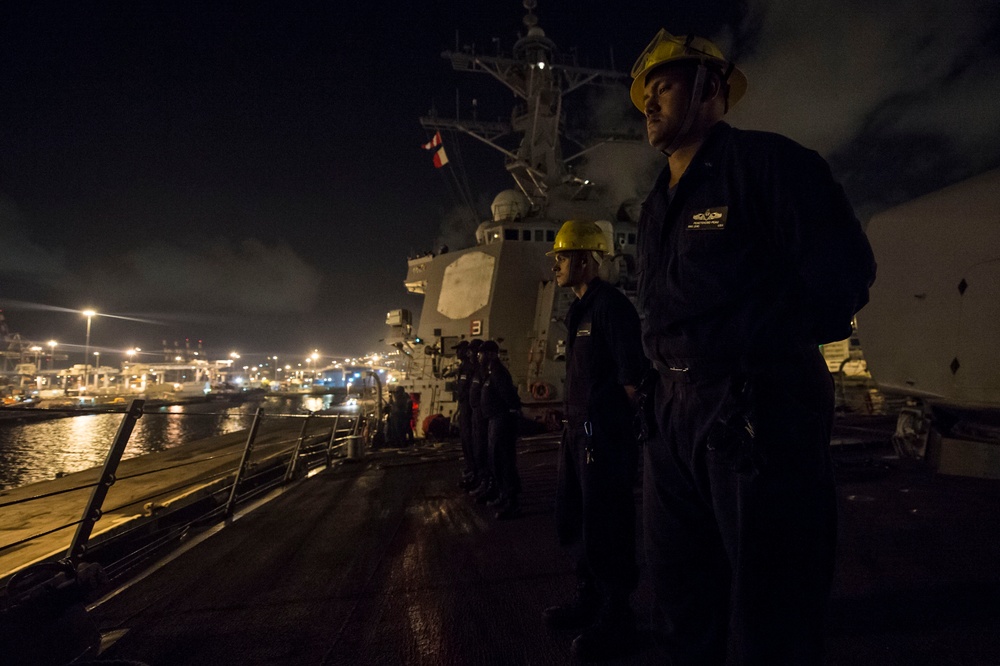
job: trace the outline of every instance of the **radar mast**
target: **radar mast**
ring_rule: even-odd
[[[590,147],[568,158],[563,159],[561,143],[562,101],[565,95],[586,85],[619,85],[628,77],[617,71],[579,67],[573,57],[564,57],[538,24],[538,18],[533,11],[537,6],[537,0],[524,0],[523,5],[528,12],[522,21],[528,32],[515,43],[511,56],[477,54],[471,46],[461,51],[445,51],[441,56],[450,60],[455,70],[490,74],[509,89],[522,101],[514,109],[510,123],[423,117],[419,120],[424,128],[432,131],[447,130],[462,132],[492,147],[506,156],[505,166],[534,211],[544,211],[552,190],[564,186],[569,188],[568,198],[584,198],[590,183],[571,174],[567,163],[595,146]],[[522,137],[516,151],[510,151],[494,141],[507,134],[516,134]]]

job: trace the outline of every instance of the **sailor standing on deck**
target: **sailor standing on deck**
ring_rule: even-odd
[[[472,371],[475,366],[469,357],[469,341],[463,339],[454,348],[459,361],[459,366],[455,372],[457,405],[459,432],[462,447],[464,467],[459,487],[466,491],[478,486],[474,456],[472,416],[469,400],[469,393]]]
[[[485,503],[496,498],[497,491],[494,481],[492,464],[489,459],[488,442],[488,422],[482,418],[481,401],[482,387],[485,377],[483,368],[478,356],[484,340],[477,338],[470,341],[469,349],[470,359],[473,363],[469,383],[469,403],[471,418],[473,457],[475,462],[478,485],[468,492],[480,503]]]
[[[643,511],[647,561],[654,592],[654,623],[674,664],[806,665],[821,664],[825,613],[832,579],[836,536],[836,499],[829,447],[834,406],[832,379],[817,345],[849,337],[852,317],[865,303],[876,271],[871,249],[843,191],[821,156],[780,135],[735,129],[721,120],[746,92],[746,78],[709,40],[699,37],[674,37],[662,29],[633,67],[630,98],[646,118],[649,143],[669,160],[642,208],[638,238],[639,299],[645,349],[659,375],[652,397],[652,438],[645,447]]]
[[[413,410],[413,403],[412,399],[404,387],[397,385],[391,408],[391,412],[393,416],[394,432],[393,439],[396,446],[402,447],[413,444],[413,433],[411,425]]]
[[[639,318],[634,307],[624,294],[598,276],[609,243],[599,225],[588,221],[568,221],[559,229],[552,252],[557,285],[571,288],[576,296],[565,321],[568,331],[565,408],[566,424],[561,444],[556,504],[556,522],[560,543],[574,554],[578,581],[577,597],[572,603],[547,609],[542,616],[550,628],[583,631],[572,643],[574,655],[585,660],[603,659],[629,652],[635,645],[635,622],[629,599],[639,580],[635,549],[635,510],[633,492],[637,463],[638,447],[633,428],[632,399],[648,365],[641,348]]]
[[[482,418],[488,422],[488,448],[497,490],[495,499],[488,503],[497,510],[496,519],[504,520],[516,517],[519,513],[518,496],[522,487],[516,461],[516,442],[521,403],[510,373],[499,359],[499,346],[495,341],[489,340],[483,343],[479,353],[479,361],[484,370],[484,381],[482,387],[481,404]]]

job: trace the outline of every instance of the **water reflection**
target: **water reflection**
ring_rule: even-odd
[[[15,425],[0,423],[0,490],[54,478],[57,474],[74,472],[103,464],[111,444],[123,418],[123,414],[90,414],[34,423]],[[335,409],[333,396],[308,396],[296,397],[268,397],[261,401],[234,403],[219,402],[154,408],[143,414],[136,424],[123,457],[129,458],[178,446],[190,441],[247,429],[258,406],[263,407],[267,416],[282,414],[298,414]]]

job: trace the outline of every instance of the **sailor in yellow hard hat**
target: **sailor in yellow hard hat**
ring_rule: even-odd
[[[595,222],[583,220],[569,220],[562,225],[556,235],[553,247],[546,255],[554,256],[559,252],[577,250],[589,250],[604,253],[609,252],[609,248],[607,238],[600,226]]]
[[[647,369],[639,334],[640,324],[636,309],[624,294],[598,275],[609,250],[609,239],[596,222],[572,220],[562,224],[551,252],[558,286],[571,289],[576,296],[566,317],[567,336],[566,377],[563,399],[566,427],[561,441],[556,504],[556,526],[560,542],[575,557],[574,568],[578,578],[576,598],[544,610],[543,619],[550,628],[579,632],[571,647],[574,655],[585,661],[602,660],[627,654],[635,648],[637,635],[630,597],[638,581],[635,541],[635,511],[632,489],[637,460],[637,442],[633,436],[631,400]]]
[[[661,29],[633,65],[630,98],[634,105],[647,116],[647,127],[651,144],[669,156],[682,146],[693,135],[697,135],[695,123],[714,122],[714,112],[703,113],[702,106],[708,104],[719,109],[719,118],[739,102],[747,91],[747,79],[743,72],[724,57],[720,49],[708,39],[691,35],[677,37]],[[664,93],[677,92],[676,88],[661,89],[663,85],[651,90],[651,82],[662,83],[659,77],[651,76],[662,72],[667,68],[679,64],[687,65],[685,71],[693,73],[687,96],[665,96]],[[668,108],[663,108],[664,101],[668,102]]]
[[[592,221],[580,220],[569,220],[564,223],[558,231],[552,249],[546,255],[555,257],[555,263],[552,270],[555,274],[557,286],[572,288],[578,297],[582,297],[587,287],[590,278],[584,278],[592,273],[592,277],[607,277],[607,257],[610,252],[608,237],[598,224]]]
[[[697,36],[674,37],[662,29],[634,64],[630,99],[645,114],[649,144],[667,156],[667,162],[641,209],[636,260],[641,269],[636,298],[642,324],[642,343],[658,377],[646,400],[643,495],[645,562],[653,595],[653,632],[672,663],[722,666],[733,654],[742,666],[822,665],[824,626],[836,556],[836,494],[829,446],[835,406],[830,374],[817,346],[850,336],[852,316],[865,304],[876,271],[871,248],[843,190],[820,155],[777,133],[736,129],[722,119],[747,93],[746,77],[711,41]]]

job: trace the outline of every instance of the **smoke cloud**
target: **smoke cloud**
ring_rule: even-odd
[[[114,294],[119,301],[140,303],[146,306],[180,306],[196,312],[263,314],[304,313],[313,310],[320,287],[321,273],[304,261],[285,243],[269,246],[258,240],[250,239],[235,243],[223,240],[205,243],[196,248],[159,244],[131,250],[113,265],[89,266],[82,281],[97,293]]]
[[[1000,164],[1000,136],[995,129],[1000,113],[1000,49],[995,36],[1000,28],[1000,5],[993,0],[929,0],[920,4],[862,0],[830,4],[776,0],[752,3],[735,41],[746,53],[735,55],[750,80],[749,93],[731,115],[737,126],[781,132],[831,158],[857,204],[873,210]],[[904,174],[907,185],[894,174]]]
[[[27,224],[25,219],[16,206],[5,198],[0,198],[0,236],[3,240],[0,255],[0,275],[15,276],[22,278],[31,278],[38,282],[49,283],[57,280],[66,273],[65,258],[58,249],[52,249],[46,242],[46,234],[44,228]]]

